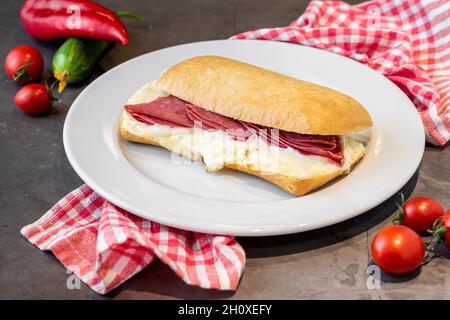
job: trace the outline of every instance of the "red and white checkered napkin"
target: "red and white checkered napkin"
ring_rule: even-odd
[[[139,272],[157,257],[175,271],[177,275],[190,285],[223,290],[235,290],[245,267],[245,254],[242,248],[232,237],[197,233],[164,226],[133,215],[117,207],[104,199],[87,186],[83,185],[63,198],[36,222],[25,227],[21,231],[22,235],[41,250],[51,250],[66,268],[71,271],[96,292],[102,294],[106,293]]]
[[[420,114],[425,127],[428,142],[438,145],[444,145],[450,138],[450,0],[378,0],[352,6],[340,1],[312,1],[303,15],[286,27],[254,30],[232,37],[232,39],[255,39],[293,42],[326,50],[352,58],[367,65],[383,74],[403,90],[412,100]]]

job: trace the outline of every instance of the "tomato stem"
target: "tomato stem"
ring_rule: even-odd
[[[19,66],[16,73],[14,73],[13,78],[14,81],[19,81],[19,83],[21,79],[26,78],[26,80],[30,80],[33,78],[27,74],[30,64],[31,63],[27,63],[23,65]]]
[[[47,82],[44,82],[45,86],[46,86],[49,97],[50,97],[52,106],[53,106],[55,101],[59,101],[61,99],[59,99],[54,95],[53,90],[53,89],[55,85],[58,81],[59,80],[56,80],[49,86]]]
[[[405,198],[403,193],[400,194],[401,200],[401,204],[396,203],[397,206],[399,211],[392,221],[395,224],[400,225],[404,225],[404,210]]]
[[[442,221],[439,218],[434,222],[432,230],[428,230],[428,231],[431,235],[431,239],[430,240],[426,242],[426,252],[427,252],[422,264],[423,265],[427,264],[432,261],[435,257],[437,257],[442,256],[436,252],[436,245],[441,242],[443,242],[443,237],[444,235],[447,231],[447,227],[444,226]]]

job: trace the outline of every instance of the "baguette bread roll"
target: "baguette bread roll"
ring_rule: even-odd
[[[137,120],[124,109],[120,121],[120,136],[127,141],[158,146],[194,160],[203,160],[207,171],[216,171],[224,167],[248,173],[269,181],[295,196],[307,194],[339,176],[348,173],[351,169],[364,155],[366,150],[363,144],[352,138],[349,134],[369,127],[373,124],[370,116],[360,104],[350,97],[331,89],[295,79],[248,64],[216,56],[202,56],[189,59],[178,64],[163,73],[159,79],[144,86],[129,99],[128,104],[139,104],[148,103],[161,97],[171,95],[210,111],[235,119],[277,129],[304,134],[331,135],[339,135],[345,161],[342,167],[320,156],[304,155],[297,151],[279,148],[281,166],[275,167],[270,165],[274,159],[271,154],[254,147],[240,146],[242,150],[231,157],[212,161],[208,148],[213,149],[217,147],[212,143],[196,149],[185,141],[191,142],[190,133],[182,134],[175,128],[165,125],[148,125]],[[266,165],[256,164],[249,160],[256,155],[261,157]]]

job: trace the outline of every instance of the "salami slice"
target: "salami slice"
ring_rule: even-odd
[[[161,97],[155,100],[148,103],[128,105],[125,106],[125,110],[130,114],[134,116],[135,114],[140,115],[144,115],[150,118],[155,119],[154,122],[158,124],[158,119],[164,120],[165,122],[172,123],[174,127],[178,126],[185,127],[193,127],[193,122],[188,116],[186,110],[186,102],[173,96],[167,96],[165,97]]]

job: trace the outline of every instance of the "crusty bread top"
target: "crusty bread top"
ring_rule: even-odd
[[[179,98],[219,114],[243,121],[303,134],[340,135],[361,130],[371,126],[372,121],[370,116],[363,106],[349,96],[328,88],[293,78],[245,63],[217,56],[199,56],[184,61],[167,70],[156,82],[156,86],[160,89]]]

